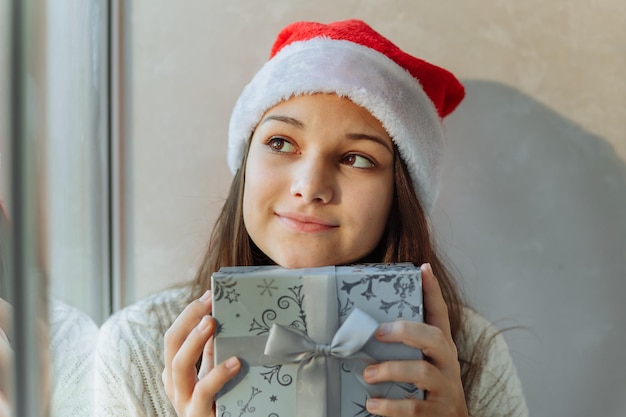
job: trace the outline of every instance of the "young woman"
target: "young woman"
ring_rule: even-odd
[[[367,382],[392,381],[412,383],[427,391],[425,400],[371,398],[366,410],[375,416],[527,416],[523,392],[503,338],[480,317],[464,305],[455,283],[436,252],[431,240],[427,218],[436,198],[443,137],[441,121],[464,98],[463,86],[447,71],[405,53],[361,21],[352,20],[327,24],[301,22],[290,25],[279,34],[270,58],[244,90],[232,114],[229,133],[228,163],[235,175],[230,192],[212,234],[209,246],[193,286],[164,291],[113,316],[101,329],[96,391],[104,395],[95,408],[105,415],[157,415],[200,416],[215,415],[214,398],[223,385],[239,372],[241,364],[235,356],[213,367],[212,339],[217,324],[211,316],[210,276],[222,266],[277,264],[288,269],[367,262],[411,262],[422,267],[426,323],[399,321],[381,324],[375,336],[383,342],[400,342],[423,350],[426,361],[388,361],[366,367],[363,377]]]

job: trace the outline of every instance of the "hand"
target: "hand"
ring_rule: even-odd
[[[453,341],[451,333],[448,312],[441,290],[429,264],[423,264],[421,268],[425,310],[427,314],[426,323],[409,322],[400,320],[392,323],[381,324],[375,336],[378,340],[386,342],[399,342],[412,347],[421,349],[425,356],[425,360],[405,361],[388,361],[367,367],[364,371],[364,378],[369,384],[384,381],[409,382],[426,391],[426,400],[410,399],[397,400],[381,399],[370,399],[367,403],[367,409],[370,413],[385,416],[407,417],[412,416],[444,416],[467,417],[468,413],[461,378],[461,373],[456,346]]]
[[[165,390],[179,417],[206,416],[215,416],[215,408],[214,401],[216,393],[240,370],[240,362],[235,356],[216,366],[213,366],[213,337],[216,327],[216,322],[211,315],[212,309],[211,291],[207,291],[201,298],[189,304],[167,331],[164,338],[164,350],[165,368],[162,375]],[[202,354],[200,371],[196,372],[196,362]]]

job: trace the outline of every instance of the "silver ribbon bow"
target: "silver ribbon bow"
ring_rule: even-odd
[[[384,395],[389,388],[385,384],[369,385],[362,379],[363,368],[376,361],[361,350],[377,329],[379,323],[359,308],[355,308],[335,334],[329,344],[316,341],[300,330],[276,324],[271,327],[264,354],[283,363],[299,363],[297,378],[296,395],[298,417],[313,417],[333,415],[339,415],[341,400],[341,380],[340,375],[342,362],[350,371],[352,375],[363,385],[371,396]]]

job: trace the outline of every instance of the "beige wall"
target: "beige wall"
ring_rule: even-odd
[[[413,1],[257,1],[175,1],[155,2],[143,0],[134,2],[133,29],[133,142],[135,156],[136,222],[135,232],[137,297],[173,281],[190,276],[230,180],[224,161],[227,122],[230,110],[243,86],[265,60],[278,29],[294,19],[328,21],[354,17],[362,18],[408,51],[450,69],[463,79],[486,80],[501,83],[529,96],[612,145],[622,159],[626,159],[626,141],[624,137],[626,82],[626,4],[616,0],[595,5],[585,0],[531,1],[435,2]]]
[[[350,17],[362,18],[409,52],[452,70],[467,85],[468,98],[448,120],[449,141],[444,188],[433,221],[442,246],[460,271],[471,302],[491,320],[510,319],[499,324],[525,326],[527,330],[506,333],[524,384],[532,415],[624,416],[626,380],[621,366],[626,327],[620,318],[626,315],[621,298],[625,293],[626,208],[626,4],[621,0],[590,2],[585,0],[525,1],[489,0],[479,2],[439,1],[256,1],[138,1],[133,2],[133,152],[135,297],[139,297],[192,276],[231,178],[225,164],[226,129],[230,110],[243,86],[265,60],[276,32],[293,20],[333,21]]]

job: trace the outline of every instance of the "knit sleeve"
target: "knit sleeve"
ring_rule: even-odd
[[[51,299],[49,315],[50,335],[50,355],[52,359],[53,382],[51,400],[51,415],[58,417],[89,417],[93,408],[94,395],[93,384],[93,367],[94,349],[97,342],[98,327],[86,314],[56,299]]]
[[[485,319],[473,311],[465,310],[465,320],[461,338],[457,345],[460,357],[467,356],[470,350],[480,339],[488,341],[487,349],[482,366],[478,382],[471,391],[467,400],[469,408],[469,415],[473,417],[528,417],[528,411],[523,389],[506,342],[501,333]]]
[[[188,288],[178,288],[157,294],[124,309],[110,317],[100,328],[95,358],[95,378],[96,400],[95,415],[101,417],[175,417],[176,413],[165,393],[161,376],[164,368],[163,349],[163,335],[184,307],[189,293]]]

